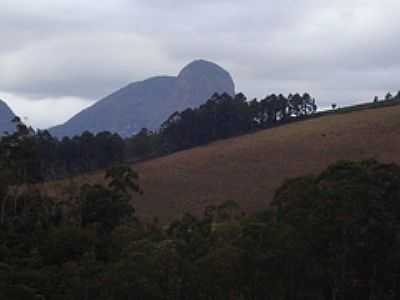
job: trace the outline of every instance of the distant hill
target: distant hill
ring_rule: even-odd
[[[95,133],[103,131],[115,132],[125,137],[137,132],[142,128],[157,129],[173,112],[202,104],[215,93],[221,93],[225,92],[232,95],[235,93],[234,83],[229,73],[214,63],[203,60],[196,60],[183,68],[177,77],[167,76],[154,77],[140,82],[134,82],[97,102],[92,106],[77,114],[64,124],[50,129],[51,133],[58,137],[77,135],[87,130]]]
[[[15,129],[15,125],[11,122],[15,115],[11,109],[9,107],[4,101],[0,100],[0,135],[7,131],[8,132],[13,132]]]
[[[157,216],[164,221],[175,219],[179,214],[186,212],[201,214],[207,205],[216,204],[229,200],[237,201],[246,212],[254,212],[266,207],[272,199],[275,191],[284,180],[291,177],[318,173],[337,160],[355,160],[375,158],[384,162],[393,162],[400,163],[400,104],[394,106],[350,112],[342,114],[333,114],[317,118],[293,123],[217,142],[167,156],[139,163],[132,166],[140,173],[140,183],[145,191],[143,197],[135,197],[133,204],[141,217],[152,217]],[[76,177],[75,182],[82,184],[86,182],[102,182],[103,172]],[[61,194],[69,180],[49,183],[50,191]]]

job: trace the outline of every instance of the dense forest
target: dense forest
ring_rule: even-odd
[[[0,155],[0,299],[14,300],[35,299],[75,300],[102,299],[272,299],[280,300],[311,299],[398,299],[400,295],[400,167],[392,164],[382,164],[373,160],[354,162],[338,162],[317,176],[308,176],[288,180],[277,190],[272,206],[252,216],[245,215],[232,199],[218,205],[206,207],[203,216],[184,215],[168,225],[157,222],[144,223],[136,218],[134,208],[142,192],[139,175],[124,164],[117,164],[106,170],[106,185],[88,184],[81,187],[79,195],[71,202],[63,203],[46,195],[36,183],[42,180],[36,171],[40,161],[28,129],[22,124],[15,135],[6,137],[7,144],[2,144]]]
[[[282,96],[271,95],[260,101],[254,100],[248,102],[246,98],[242,93],[232,97],[226,94],[219,95],[215,95],[203,105],[196,109],[188,109],[182,112],[178,112],[170,116],[168,120],[162,124],[160,132],[161,145],[163,150],[167,152],[172,152],[208,143],[212,141],[218,140],[249,132],[258,128],[265,128],[284,123],[295,118],[300,118],[316,112],[317,108],[315,101],[308,93],[301,96],[297,94],[286,97]]]

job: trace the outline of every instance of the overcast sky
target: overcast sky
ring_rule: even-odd
[[[250,0],[246,1],[230,0],[49,0],[0,0],[0,98],[6,101],[18,115],[29,118],[32,125],[43,128],[61,123],[86,106],[130,82],[161,74],[175,75],[185,65],[194,59],[201,58],[216,62],[231,73],[235,81],[237,91],[242,91],[250,98],[263,96],[269,93],[310,92],[321,106],[327,106],[334,102],[343,105],[372,99],[374,95],[382,96],[388,91],[400,90],[400,0]]]

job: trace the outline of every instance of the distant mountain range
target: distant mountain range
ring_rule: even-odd
[[[235,95],[235,88],[233,80],[228,72],[216,64],[203,60],[195,60],[182,69],[178,76],[163,76],[155,77],[142,81],[132,83],[97,102],[93,105],[77,114],[64,124],[49,129],[51,134],[60,137],[78,135],[85,131],[96,133],[103,131],[108,131],[120,134],[121,136],[126,137],[138,132],[141,128],[156,129],[174,112],[188,108],[198,106],[203,103],[215,93],[227,93],[231,95]]]
[[[13,112],[9,107],[4,101],[0,100],[0,135],[1,135],[5,132],[12,132],[15,130],[15,126],[12,122],[12,119],[16,116]]]

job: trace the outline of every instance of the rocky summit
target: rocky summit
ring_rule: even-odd
[[[174,112],[188,108],[198,106],[206,101],[215,93],[227,93],[234,96],[235,90],[233,79],[228,72],[216,64],[203,60],[196,60],[184,67],[177,76],[160,76],[137,82],[132,83],[97,102],[93,105],[77,114],[64,124],[51,128],[50,132],[57,137],[72,136],[80,134],[85,131],[96,133],[103,131],[107,131],[120,134],[121,136],[126,137],[138,132],[141,128],[156,129]]]

